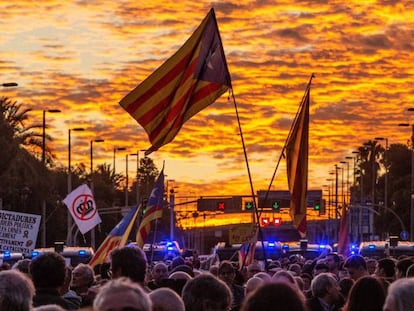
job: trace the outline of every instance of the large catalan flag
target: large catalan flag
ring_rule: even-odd
[[[286,145],[286,150],[287,172],[289,190],[291,194],[290,213],[293,224],[298,231],[302,238],[304,238],[306,234],[306,219],[308,176],[308,155],[309,133],[309,115],[310,93],[310,82],[308,87],[296,118],[291,132]]]
[[[231,81],[214,11],[212,8],[209,13],[192,35],[178,51],[125,97],[120,101],[120,105],[145,129],[152,145],[146,152],[146,155],[158,149],[162,146],[172,141],[186,121],[213,102],[227,90],[231,88]]]
[[[105,259],[111,250],[117,247],[121,247],[125,245],[137,218],[139,207],[135,205],[123,218],[111,231],[100,246],[89,263],[89,265],[93,267],[97,265],[105,262]]]
[[[137,246],[142,248],[148,237],[151,227],[151,221],[162,217],[162,213],[164,204],[164,173],[162,169],[156,181],[152,190],[146,206],[144,215],[142,217],[137,233],[136,240]]]

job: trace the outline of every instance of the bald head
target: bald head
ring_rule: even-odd
[[[152,302],[153,307],[152,311],[185,311],[185,307],[182,298],[175,292],[169,288],[164,287],[156,289],[149,293],[149,296]]]

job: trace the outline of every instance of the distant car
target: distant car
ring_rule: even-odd
[[[402,255],[414,256],[414,243],[406,241],[395,241],[394,243],[389,241],[365,241],[360,243],[358,254],[365,257],[370,257],[381,258],[391,256],[396,257],[396,258]]]
[[[30,257],[28,258],[34,258],[40,255],[47,252],[57,252],[63,256],[67,262],[67,264],[73,267],[77,266],[79,263],[83,263],[87,264],[92,258],[94,254],[94,250],[89,247],[79,247],[63,246],[63,249],[57,249],[53,247],[45,248],[40,248],[34,249]]]

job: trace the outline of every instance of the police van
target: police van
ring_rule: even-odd
[[[273,260],[279,259],[282,255],[282,250],[280,242],[266,241],[257,241],[255,248],[254,259],[259,261],[263,261],[265,257]],[[224,242],[220,242],[216,244],[212,252],[217,255],[220,261],[224,260],[228,260],[238,262],[239,260],[239,251],[243,251],[247,252],[248,250],[244,248],[243,244],[235,244],[229,245]]]
[[[21,253],[17,252],[5,251],[1,251],[0,254],[0,264],[4,263],[8,263],[11,266],[18,261],[22,259],[24,259],[24,255]]]
[[[361,242],[359,248],[358,254],[364,257],[384,258],[390,256],[397,258],[402,255],[414,256],[414,243],[406,241],[400,241],[397,239],[391,239],[384,241],[369,241]]]
[[[66,262],[68,266],[75,267],[80,263],[88,264],[92,258],[94,254],[94,250],[90,247],[74,247],[62,245],[57,247],[56,248],[56,244],[55,247],[43,248],[38,248],[33,250],[31,256],[28,257],[32,259],[44,253],[49,252],[56,252],[60,254],[64,257]]]
[[[293,255],[299,255],[307,259],[313,259],[319,256],[324,252],[329,254],[332,250],[332,247],[330,245],[326,244],[310,243],[306,240],[299,240],[301,241],[286,242],[281,245],[282,251],[284,257],[289,257]]]

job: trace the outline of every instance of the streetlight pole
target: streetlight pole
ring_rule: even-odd
[[[60,113],[61,111],[57,109],[50,109],[48,110],[43,110],[42,127],[42,156],[41,160],[44,169],[46,166],[46,112],[53,113]],[[44,197],[43,196],[42,205],[42,247],[46,247],[46,201]],[[17,82],[16,85],[12,85],[17,87]]]
[[[72,191],[72,186],[71,165],[71,131],[83,131],[86,129],[82,128],[79,127],[77,128],[68,129],[68,173],[67,186],[68,193],[69,195]],[[72,244],[72,237],[71,230],[72,222],[71,215],[68,207],[67,220],[67,233],[66,244],[69,246],[73,245]]]
[[[93,144],[94,142],[98,143],[103,142],[105,141],[102,139],[97,139],[93,140],[90,140],[90,181],[91,191],[94,196],[94,183],[93,176],[94,178],[93,161]],[[91,246],[94,250],[95,248],[96,237],[95,232],[95,226],[91,231]]]
[[[124,147],[114,147],[113,152],[113,175],[117,174],[116,173],[116,152],[119,151],[124,151],[127,149]]]

